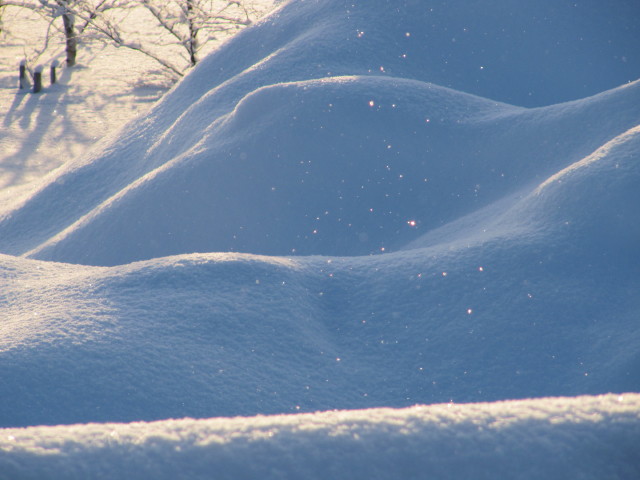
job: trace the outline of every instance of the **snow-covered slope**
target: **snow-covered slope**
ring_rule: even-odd
[[[250,477],[263,467],[283,478],[332,476],[327,465],[354,469],[352,478],[372,478],[371,466],[389,459],[378,478],[417,477],[413,466],[436,469],[437,478],[458,478],[487,464],[522,477],[636,478],[639,466],[629,447],[639,441],[636,394],[623,404],[615,396],[552,400],[544,397],[636,392],[640,387],[640,98],[640,81],[629,82],[606,46],[587,57],[613,76],[582,76],[592,67],[577,54],[582,46],[608,38],[629,61],[625,72],[639,72],[636,53],[623,49],[627,38],[637,39],[636,10],[623,1],[615,12],[597,10],[595,2],[563,4],[556,2],[458,2],[293,0],[255,27],[246,30],[209,57],[149,112],[109,141],[45,180],[34,194],[2,212],[0,219],[0,379],[0,426],[13,427],[0,432],[15,465],[65,465],[76,454],[120,465],[120,456],[133,451],[132,469],[151,478],[161,465],[154,452],[185,450],[169,458],[186,471],[202,445],[218,444],[194,470],[218,466],[222,475],[242,476],[238,459],[249,452],[258,462]],[[447,417],[431,438],[433,424],[446,407],[433,407],[412,431],[417,409],[311,415],[120,426],[36,427],[42,425],[261,415],[453,402],[493,402],[533,397],[538,400],[460,407],[460,423]],[[601,29],[571,43],[558,25],[571,11],[576,29],[597,22]],[[307,469],[296,455],[296,441],[315,446],[319,468]],[[575,100],[561,80],[545,77],[543,65],[585,89],[592,96]],[[569,102],[525,109],[531,90],[548,92],[545,98]],[[459,462],[455,447],[433,453],[449,437],[469,449],[468,463]],[[359,462],[337,459],[342,434]],[[535,467],[548,450],[571,452],[571,456]],[[173,438],[158,447],[154,434],[135,447],[139,430]],[[519,422],[512,436],[495,427],[511,418]],[[513,446],[533,429],[532,450]],[[619,86],[597,93],[606,78],[616,78]],[[599,440],[604,434],[620,449],[603,450]],[[264,438],[264,424],[283,434]],[[415,455],[420,447],[430,451],[420,464]],[[572,408],[585,413],[563,422]],[[241,439],[227,432],[247,426]],[[322,435],[305,430],[322,423]]]
[[[107,266],[173,254],[214,251],[234,251],[275,255],[301,254],[362,255],[397,248],[428,230],[544,180],[548,176],[578,161],[608,140],[640,122],[640,82],[587,101],[532,111],[515,109],[428,84],[408,80],[373,77],[343,77],[262,87],[244,98],[232,112],[202,129],[193,146],[115,193],[104,193],[98,206],[49,239],[15,252],[42,259]],[[28,232],[30,241],[47,226],[41,219],[36,233],[23,227],[46,214],[59,220],[97,200],[87,169],[95,169],[95,163],[58,178],[3,225],[13,232]],[[127,155],[130,165],[125,165],[123,175],[139,169],[138,158]],[[101,173],[111,188],[121,179]],[[152,158],[163,157],[162,146],[153,149]],[[611,118],[606,129],[597,118]],[[183,122],[194,124],[188,111]],[[183,136],[170,132],[173,143]],[[46,199],[47,211],[39,204]]]
[[[21,206],[6,213],[0,224],[0,246],[3,252],[50,260],[108,266],[173,254],[214,251],[235,251],[273,255],[304,254],[359,255],[400,247],[423,232],[540,181],[592,152],[639,122],[640,85],[636,83],[578,103],[531,110],[519,109],[437,86],[433,81],[495,98],[510,85],[507,75],[519,70],[524,83],[542,67],[529,59],[524,65],[512,59],[500,68],[501,80],[480,89],[482,72],[465,72],[471,62],[466,56],[441,70],[433,52],[455,58],[474,49],[460,49],[445,30],[462,22],[483,39],[473,40],[477,48],[517,57],[540,48],[523,33],[522,43],[478,33],[495,30],[495,25],[476,9],[408,2],[344,3],[337,2],[292,2],[256,27],[245,32],[207,59],[154,109],[146,120],[133,124],[122,137],[68,167]],[[544,1],[513,13],[514,2],[501,2],[501,20],[506,26],[548,14],[556,8]],[[568,54],[561,49],[546,56],[565,63]],[[560,35],[550,19],[546,32],[551,37]]]

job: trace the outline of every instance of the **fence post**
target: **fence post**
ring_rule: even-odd
[[[57,80],[56,75],[56,69],[59,65],[59,64],[58,60],[53,60],[50,67],[50,82],[51,84],[55,84]]]
[[[43,66],[39,65],[35,68],[34,73],[34,78],[33,93],[37,93],[41,91],[42,87],[42,74]]]
[[[20,63],[19,72],[19,89],[23,89],[28,88],[28,85],[26,75],[26,60],[22,59]]]

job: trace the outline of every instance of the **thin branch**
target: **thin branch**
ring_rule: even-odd
[[[160,26],[166,30],[177,39],[181,42],[184,42],[188,40],[175,28],[177,22],[171,23],[167,17],[167,15],[163,15],[161,11],[154,6],[149,0],[142,0],[142,3],[148,10],[156,19],[159,23]]]
[[[98,31],[117,45],[132,50],[139,52],[152,59],[179,77],[184,76],[184,73],[172,64],[156,54],[152,52],[145,47],[137,43],[131,42],[127,42],[121,35],[118,29],[108,22],[104,27],[99,25],[93,24],[92,26]]]

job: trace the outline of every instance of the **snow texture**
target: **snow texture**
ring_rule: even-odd
[[[405,409],[378,409],[267,417],[196,420],[168,420],[154,423],[96,424],[3,430],[0,439],[0,479],[31,478],[100,479],[115,478],[183,479],[325,479],[330,478],[373,479],[421,478],[458,479],[532,478],[601,480],[607,478],[638,478],[640,467],[637,456],[637,441],[640,434],[640,394],[620,396],[555,398],[486,404],[417,406]]]
[[[41,478],[59,471],[61,477],[215,478],[638,478],[639,395],[640,381],[640,91],[638,50],[625,50],[638,36],[638,8],[628,1],[605,13],[597,2],[464,2],[293,0],[210,55],[147,113],[89,152],[45,178],[35,192],[0,211],[0,427],[0,478]],[[628,60],[620,63],[605,44]],[[586,75],[596,62],[599,75]]]

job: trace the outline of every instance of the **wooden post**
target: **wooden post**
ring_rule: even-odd
[[[34,73],[34,78],[33,93],[37,93],[41,91],[42,87],[42,72],[43,68],[42,65],[39,65],[35,68]]]
[[[26,74],[26,60],[23,59],[20,63],[19,72],[19,89],[24,89],[28,88],[28,84]]]
[[[56,83],[57,79],[56,74],[56,69],[59,65],[59,64],[58,60],[53,60],[50,67],[50,82],[52,85]]]

